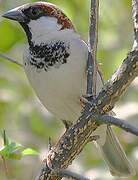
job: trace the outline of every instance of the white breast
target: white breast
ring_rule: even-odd
[[[52,68],[48,71],[42,71],[38,72],[34,67],[29,65],[25,66],[25,71],[30,82],[34,90],[39,98],[41,102],[47,109],[49,111],[56,117],[64,120],[73,121],[77,120],[80,115],[81,110],[82,108],[80,104],[80,97],[86,93],[86,65],[88,53],[88,48],[86,44],[77,36],[68,36],[64,35],[60,37],[60,40],[67,38],[66,40],[70,43],[70,55],[66,64],[62,64],[59,68]],[[95,131],[94,131],[93,135],[99,135],[102,137],[97,141],[101,144],[104,144],[105,140],[106,132],[106,125],[102,125]],[[102,86],[102,82],[100,77],[98,74],[97,79],[97,91],[98,93]],[[28,51],[25,51],[24,56],[24,64],[28,61],[30,57]],[[53,37],[54,38],[52,34],[51,38]]]
[[[33,66],[25,66],[25,70],[28,78],[32,86],[40,100],[47,109],[57,117],[61,119],[64,119],[72,121],[76,120],[80,114],[81,108],[79,99],[81,95],[85,93],[86,85],[85,73],[86,69],[87,51],[88,51],[87,46],[79,37],[68,40],[70,44],[70,55],[67,61],[67,63],[63,64],[58,68],[52,68],[48,71],[42,71],[38,72]],[[29,55],[25,55],[25,62],[27,61],[26,56],[29,60]]]

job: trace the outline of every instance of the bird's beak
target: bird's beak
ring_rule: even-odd
[[[14,9],[13,9],[9,11],[2,15],[2,17],[13,20],[20,22],[26,22],[27,18],[23,13],[20,8],[16,8]]]

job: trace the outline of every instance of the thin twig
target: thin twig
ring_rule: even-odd
[[[11,62],[13,62],[13,63],[18,65],[22,67],[23,65],[13,58],[12,58],[5,54],[1,53],[0,54],[0,58],[3,58]]]
[[[96,96],[96,92],[97,74],[97,57],[96,59],[97,51],[98,33],[98,23],[99,5],[99,0],[91,0],[90,17],[89,37],[88,42],[89,49],[87,65],[87,93],[88,97],[92,96]]]
[[[114,125],[128,132],[137,136],[138,136],[138,128],[134,127],[134,125],[132,125],[126,121],[124,120],[122,120],[118,118],[106,115],[102,116],[97,116],[96,119],[97,123],[99,121],[101,123],[110,125]]]
[[[90,23],[89,38],[89,42],[90,46],[94,59],[95,62],[96,60],[97,55],[97,51],[98,35],[98,25],[99,9],[99,0],[91,0],[90,16]]]

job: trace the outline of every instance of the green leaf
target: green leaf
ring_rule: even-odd
[[[19,156],[19,153],[20,155],[23,148],[24,147],[20,144],[15,142],[9,142],[9,144],[5,146],[3,146],[0,150],[0,155],[7,159],[11,159],[9,158],[13,159],[17,159],[18,158],[16,156],[20,157]],[[16,158],[14,158],[12,157],[16,157]]]
[[[29,148],[27,148],[22,151],[22,156],[31,155],[37,155],[35,156],[39,155],[39,151],[38,153],[36,150]]]
[[[35,150],[30,148],[26,148],[26,150],[21,144],[14,142],[10,141],[8,137],[7,138],[6,133],[4,129],[3,136],[4,145],[5,146],[1,147],[0,152],[0,154],[3,158],[8,159],[13,159],[20,160],[23,156],[30,155],[38,155],[39,153]]]

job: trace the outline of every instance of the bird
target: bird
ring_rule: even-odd
[[[25,32],[27,39],[27,43],[23,55],[23,64],[25,72],[30,83],[40,101],[48,111],[52,113],[58,119],[65,120],[68,125],[76,121],[80,116],[82,108],[81,101],[81,97],[86,93],[87,79],[86,71],[88,54],[89,50],[87,43],[84,42],[71,21],[62,10],[55,5],[51,3],[41,1],[41,2],[28,3],[10,10],[3,14],[3,17],[19,22]],[[103,157],[108,166],[110,171],[113,176],[126,177],[135,175],[135,169],[127,157],[120,143],[111,126],[101,125],[92,133],[93,136],[97,134],[99,138],[95,141],[96,146],[102,154]],[[99,71],[97,73],[96,85],[97,83],[96,91],[97,95],[102,88],[103,84]]]

